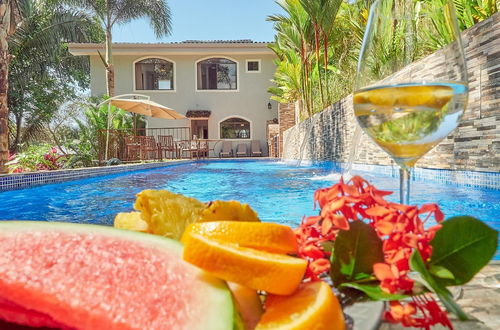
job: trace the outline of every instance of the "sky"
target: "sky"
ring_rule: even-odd
[[[156,38],[153,31],[149,26],[149,22],[145,19],[136,20],[124,25],[113,27],[113,42],[171,42],[189,40],[220,40],[251,39],[255,41],[274,41],[273,23],[265,21],[267,16],[284,12],[274,0],[167,0],[171,10],[172,20],[172,35],[160,39]]]

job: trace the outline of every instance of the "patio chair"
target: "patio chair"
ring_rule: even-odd
[[[233,156],[232,143],[231,141],[223,141],[223,143],[221,151],[219,153],[219,158],[221,158],[224,156],[228,157],[232,157]]]
[[[140,146],[141,146],[140,140],[140,136],[125,136],[124,138],[125,154],[124,160],[129,161],[137,160],[140,158],[141,150]]]
[[[158,159],[158,150],[156,142],[154,137],[152,136],[140,136],[141,160]]]
[[[244,156],[242,157],[247,156],[247,145],[245,144],[239,144],[237,146],[236,155],[237,157]]]
[[[179,143],[179,147],[180,157],[183,158],[187,158],[192,159],[195,154],[198,156],[198,145],[197,141],[193,140],[181,140]],[[189,157],[184,157],[185,154],[189,155],[187,156]]]
[[[163,158],[164,154],[166,159],[167,158],[174,159],[179,158],[179,149],[175,142],[174,143],[174,139],[172,135],[159,135],[158,138],[158,150],[159,158]],[[170,155],[170,157],[167,156]]]
[[[262,156],[262,153],[260,141],[256,140],[252,140],[251,143],[251,156]]]
[[[209,145],[208,141],[198,141],[198,155],[197,153],[198,158],[203,157],[203,158],[206,157],[208,158],[209,150]]]

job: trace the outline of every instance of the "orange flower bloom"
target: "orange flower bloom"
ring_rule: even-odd
[[[300,227],[295,230],[299,248],[298,252],[299,256],[309,261],[305,279],[319,280],[320,276],[330,269],[329,257],[332,251],[325,250],[324,242],[334,242],[339,230],[350,230],[349,222],[361,220],[371,225],[383,242],[384,262],[375,264],[372,271],[378,280],[383,291],[390,293],[411,294],[414,281],[407,276],[410,270],[409,259],[414,250],[418,250],[425,263],[429,260],[432,253],[431,241],[441,226],[439,225],[425,229],[424,224],[432,215],[439,224],[445,217],[437,204],[425,204],[420,207],[389,202],[383,198],[392,192],[378,190],[361,177],[355,176],[346,184],[341,177],[339,182],[331,187],[317,190],[314,194],[314,206],[319,205],[320,209],[319,215],[303,219]],[[389,311],[384,314],[387,320],[409,326],[428,328],[430,325],[439,323],[452,328],[446,315],[432,299],[420,298],[409,303],[391,302]],[[423,221],[419,216],[424,216]]]

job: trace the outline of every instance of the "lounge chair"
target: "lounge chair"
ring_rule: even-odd
[[[233,156],[232,143],[231,141],[224,141],[222,147],[222,148],[219,154],[219,158],[221,158],[224,156],[228,157],[232,157]]]
[[[247,145],[245,144],[238,144],[237,147],[236,156],[238,157],[243,156],[247,156]]]
[[[260,141],[256,140],[252,140],[251,143],[251,156],[262,156],[262,153]]]

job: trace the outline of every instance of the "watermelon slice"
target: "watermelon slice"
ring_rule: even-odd
[[[182,246],[179,242],[158,236],[100,226],[63,223],[0,221],[0,320],[30,326],[68,329],[232,329],[235,314],[230,292],[224,282],[209,275],[182,260]]]

